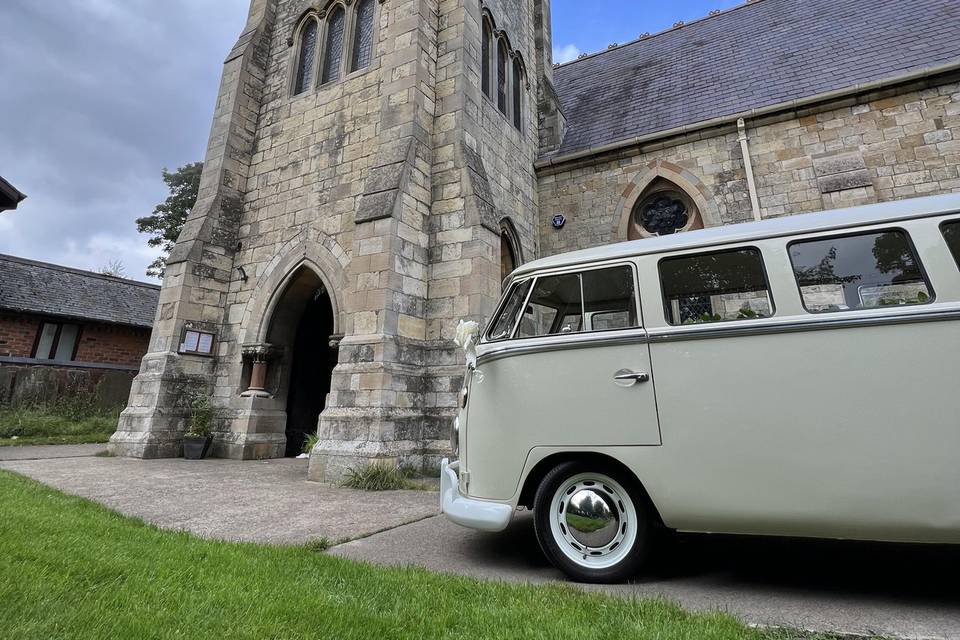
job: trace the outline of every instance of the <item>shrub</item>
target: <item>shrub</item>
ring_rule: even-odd
[[[187,435],[194,437],[207,437],[210,433],[213,410],[209,402],[209,398],[204,395],[196,395],[191,402],[191,410],[189,428]]]

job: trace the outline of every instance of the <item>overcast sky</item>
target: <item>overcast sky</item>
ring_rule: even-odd
[[[0,88],[0,174],[29,196],[16,211],[0,213],[0,252],[93,270],[106,266],[112,260],[122,260],[128,277],[145,280],[144,270],[157,254],[136,231],[134,219],[148,213],[168,195],[159,173],[203,158],[223,60],[243,28],[250,0],[0,0]],[[580,1],[553,0],[555,58],[562,61],[637,37],[643,31],[659,31],[679,20],[690,20],[736,3],[729,0],[679,0],[669,3],[633,0],[595,0],[588,8]]]

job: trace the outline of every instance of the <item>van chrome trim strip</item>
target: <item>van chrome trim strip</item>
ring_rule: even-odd
[[[891,325],[954,320],[960,319],[960,308],[951,310],[929,311],[892,315],[836,318],[815,318],[749,326],[744,325],[691,327],[680,330],[675,328],[650,330],[649,335],[649,342],[664,342],[774,334]]]
[[[815,318],[749,325],[724,323],[724,326],[693,326],[681,328],[661,328],[627,334],[619,331],[615,334],[585,334],[581,336],[561,338],[550,337],[532,344],[498,344],[497,348],[478,355],[478,365],[513,356],[597,346],[612,346],[624,344],[660,343],[693,340],[713,339],[852,328],[960,320],[960,308],[941,309],[891,315],[836,318]]]
[[[619,331],[615,334],[593,333],[588,333],[573,339],[569,337],[562,339],[549,338],[530,344],[512,344],[496,343],[498,347],[478,355],[478,365],[503,358],[532,353],[540,353],[596,346],[610,346],[628,344],[643,344],[647,342],[646,333],[641,330],[635,330],[630,335]]]

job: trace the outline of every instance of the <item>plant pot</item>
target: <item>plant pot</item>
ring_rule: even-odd
[[[204,437],[186,436],[183,441],[183,453],[185,459],[193,460],[197,460],[205,458],[208,452],[212,438],[209,436]]]

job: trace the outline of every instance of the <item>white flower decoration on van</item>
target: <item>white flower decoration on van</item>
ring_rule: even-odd
[[[461,320],[457,327],[454,342],[464,350],[466,356],[467,366],[473,370],[476,366],[477,359],[476,352],[476,345],[480,329],[479,324],[474,321],[467,321]]]

